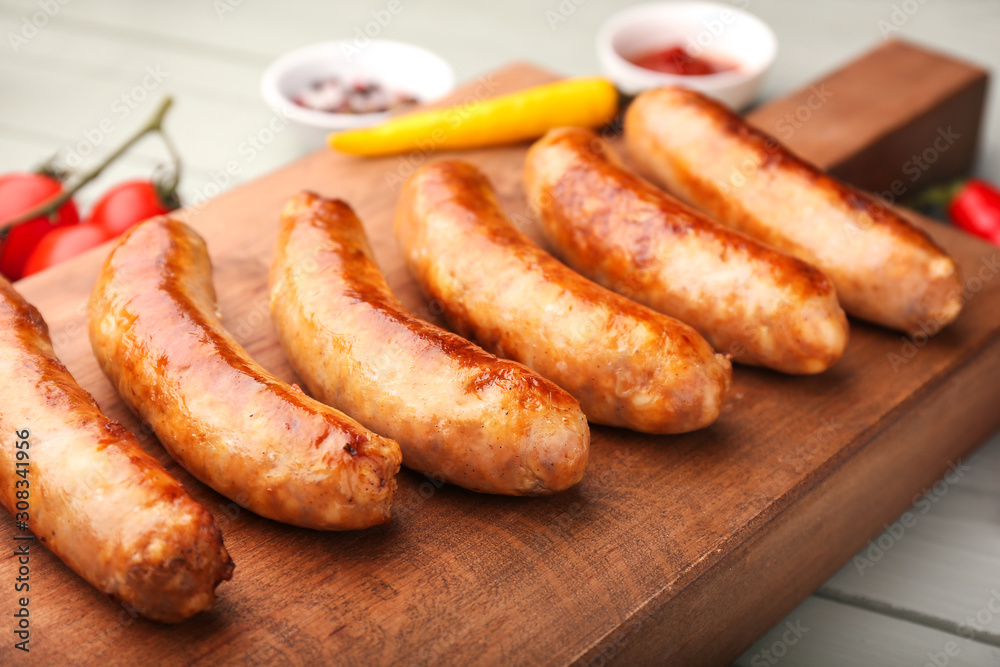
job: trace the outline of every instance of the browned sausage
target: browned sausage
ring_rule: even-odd
[[[539,495],[564,490],[582,479],[589,452],[589,427],[576,399],[519,363],[502,360],[466,340],[410,315],[395,298],[374,260],[361,223],[346,203],[303,192],[285,205],[271,273],[271,311],[280,340],[292,365],[315,397],[350,414],[366,426],[400,442],[404,465],[476,491],[518,495]]]
[[[91,395],[81,388],[54,354],[47,327],[39,312],[22,298],[4,278],[0,277],[0,424],[4,444],[0,449],[0,502],[19,521],[24,521],[40,542],[97,589],[149,619],[174,623],[213,606],[216,585],[231,578],[233,566],[210,512],[194,500],[158,461],[144,451],[133,433],[104,416]]]
[[[347,416],[312,399],[260,368],[223,328],[218,315],[208,253],[201,237],[181,222],[163,217],[149,220],[126,233],[111,252],[100,273],[89,303],[89,331],[94,352],[101,366],[126,403],[155,433],[173,457],[202,482],[260,515],[286,523],[317,529],[357,529],[388,521],[401,457],[397,443],[372,433]]]
[[[772,138],[756,130],[723,106],[694,92],[677,88],[665,88],[641,94],[626,113],[625,137],[631,156],[641,171],[685,201],[705,211],[719,221],[817,266],[835,283],[841,305],[850,314],[895,329],[913,333],[930,326],[937,330],[955,320],[962,307],[960,278],[954,261],[925,235],[869,195],[849,187],[792,154]]]
[[[827,369],[841,357],[848,339],[848,325],[831,282],[817,268],[719,225],[628,171],[593,130],[583,128],[554,129],[532,146],[527,155],[524,172],[526,192],[546,235],[569,265],[600,284],[693,326],[718,350],[732,354],[735,361],[769,367],[788,373],[817,373]]]
[[[491,352],[522,362],[576,396],[590,421],[654,433],[677,433],[701,428],[715,421],[732,380],[729,359],[716,353],[694,329],[590,282],[530,242],[505,216],[487,179],[472,165],[458,161],[441,161],[417,169],[404,186],[396,212],[395,231],[412,272],[425,294],[442,302],[445,317],[461,335],[471,336]]]

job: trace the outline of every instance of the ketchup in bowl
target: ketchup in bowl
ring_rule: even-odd
[[[693,56],[687,52],[683,46],[673,46],[665,48],[644,52],[628,59],[633,64],[646,69],[667,74],[700,76],[738,69],[735,64],[718,59]]]

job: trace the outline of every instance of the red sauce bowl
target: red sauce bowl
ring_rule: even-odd
[[[614,81],[623,94],[634,95],[648,89],[672,85],[694,89],[713,97],[735,109],[741,109],[752,101],[766,72],[772,64],[777,52],[777,40],[769,27],[754,15],[725,4],[710,2],[653,2],[634,6],[612,15],[599,29],[597,40],[598,55],[605,74]]]

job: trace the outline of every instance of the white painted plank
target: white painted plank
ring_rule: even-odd
[[[600,23],[615,10],[635,2],[604,2],[515,0],[485,5],[447,0],[398,0],[400,11],[382,28],[367,25],[377,17],[385,16],[390,0],[372,0],[351,3],[298,0],[275,3],[255,3],[242,0],[186,0],[167,3],[129,3],[124,0],[94,0],[68,3],[53,24],[72,24],[77,28],[139,34],[181,47],[211,49],[245,57],[270,57],[304,43],[350,37],[366,29],[380,37],[413,41],[439,50],[468,76],[516,57],[532,57],[572,74],[592,72],[598,68],[592,39]],[[1000,59],[992,48],[993,33],[989,21],[998,17],[994,0],[953,0],[947,3],[920,3],[918,11],[894,17],[893,1],[803,2],[789,3],[778,0],[733,0],[732,4],[745,7],[774,26],[787,57],[779,61],[774,79],[788,86],[814,79],[816,70],[830,67],[884,36],[909,35],[966,53]],[[38,9],[32,0],[6,1],[0,4],[10,15],[20,17]]]
[[[783,667],[840,667],[858,665],[877,665],[883,667],[919,667],[923,665],[942,667],[984,667],[1000,664],[1000,649],[948,633],[830,601],[813,597],[808,599],[734,662],[739,667],[768,667],[779,664]]]
[[[228,1],[235,7],[220,18],[207,0],[166,3],[129,3],[122,0],[71,1],[23,50],[49,56],[46,66],[56,69],[86,66],[120,71],[124,64],[167,57],[182,92],[192,87],[209,96],[213,80],[225,93],[256,100],[256,73],[276,54],[312,41],[348,37],[367,27],[374,13],[384,12],[389,0],[349,3],[286,2],[281,4]],[[515,1],[488,7],[451,0],[399,0],[402,9],[377,36],[411,41],[434,49],[450,60],[463,80],[515,58],[532,59],[567,74],[591,73],[599,70],[592,39],[601,21],[623,3]],[[778,94],[807,81],[882,38],[878,22],[893,19],[892,2],[801,3],[755,0],[749,8],[773,25],[781,42],[782,55],[765,83],[764,96]],[[1000,21],[996,4],[986,0],[963,0],[947,3],[925,3],[890,35],[912,36],[1000,69],[1000,52],[993,48],[995,28]],[[18,26],[23,17],[39,10],[35,0],[5,0],[0,3],[0,17],[9,25]],[[1000,150],[983,150],[984,174],[1000,180]],[[57,99],[59,87],[40,80],[37,85],[47,99]],[[987,127],[989,147],[997,148],[997,129]],[[62,44],[65,33],[79,34],[82,41]],[[94,42],[111,44],[107,50],[89,48]],[[125,90],[128,78],[116,81],[115,90]]]
[[[121,32],[109,36],[81,30],[56,22],[41,31],[31,40],[19,48],[10,63],[30,70],[59,69],[88,80],[112,82],[119,87],[132,82],[136,74],[144,69],[143,64],[156,64],[169,73],[171,83],[180,95],[189,92],[206,98],[227,100],[235,104],[260,101],[257,89],[262,64],[202,53],[198,54],[146,40],[142,36]],[[14,14],[6,13],[0,7],[0,36],[16,32],[19,24]]]
[[[999,435],[944,479],[931,486],[909,511],[896,520],[824,585],[824,589],[840,595],[877,601],[902,610],[934,617],[951,624],[973,627],[979,626],[1000,638],[1000,439]]]
[[[86,215],[92,205],[101,194],[115,184],[126,180],[148,178],[162,161],[148,156],[127,154],[89,184],[74,198],[82,215]],[[0,145],[5,147],[3,158],[12,165],[9,171],[30,171],[44,161],[51,153],[50,144],[17,136],[13,136],[0,129]],[[211,182],[211,173],[187,167],[183,174],[180,190],[182,201],[189,202],[205,190],[205,185]]]
[[[175,92],[168,78],[142,99],[131,90],[147,65],[141,62],[136,74],[119,85],[103,81],[86,80],[59,70],[38,70],[13,65],[7,60],[0,62],[0,87],[17,97],[19,103],[4,106],[0,114],[0,127],[10,134],[19,132],[34,139],[51,137],[49,153],[59,153],[61,160],[73,165],[72,156],[79,155],[85,164],[120,144],[149,117],[161,97],[169,93],[174,95],[175,103],[166,124],[185,163],[195,171],[218,172],[225,170],[227,163],[235,161],[240,167],[233,184],[268,172],[302,155],[306,151],[287,128],[275,133],[269,127],[286,128],[283,123],[271,123],[275,115],[260,102],[237,105]],[[148,139],[133,149],[134,154],[157,160],[162,159],[164,152],[158,142]],[[22,169],[29,165],[15,163],[0,143],[0,171]],[[73,100],[70,104],[53,103],[53,95],[44,90],[59,90],[59,99]],[[258,137],[257,148],[249,142]]]

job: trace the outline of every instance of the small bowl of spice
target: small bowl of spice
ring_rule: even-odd
[[[448,63],[434,53],[414,45],[387,40],[371,40],[361,45],[352,40],[319,43],[304,47],[281,56],[264,71],[261,81],[261,94],[275,113],[287,119],[309,147],[320,147],[330,133],[375,124],[418,103],[431,102],[447,94],[454,88],[454,73]]]
[[[653,2],[634,6],[613,15],[599,29],[597,40],[598,55],[604,70],[624,95],[635,95],[647,89],[673,85],[697,90],[737,110],[747,106],[752,100],[764,75],[772,64],[777,52],[777,41],[772,30],[757,17],[728,5],[711,2]]]

